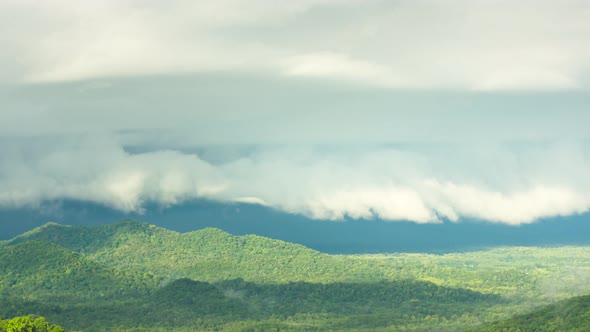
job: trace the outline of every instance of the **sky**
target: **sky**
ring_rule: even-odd
[[[104,0],[99,2],[0,0],[0,208],[38,209],[49,201],[74,200],[102,205],[125,213],[144,213],[147,205],[168,208],[196,199],[254,204],[318,220],[372,219],[421,223],[462,222],[473,219],[509,225],[531,224],[545,218],[574,216],[590,211],[590,48],[590,3],[586,1],[475,1],[277,0],[157,1]]]

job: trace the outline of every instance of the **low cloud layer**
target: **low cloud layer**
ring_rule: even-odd
[[[443,220],[479,219],[510,224],[530,223],[545,217],[582,213],[590,209],[590,179],[588,90],[590,69],[590,5],[584,0],[495,1],[335,0],[273,1],[269,0],[167,1],[106,0],[98,2],[7,0],[0,3],[0,207],[37,206],[47,201],[72,199],[95,202],[128,212],[140,212],[149,201],[168,206],[195,199],[259,204],[320,219],[373,218],[431,223]]]
[[[541,218],[587,212],[590,208],[590,161],[583,147],[572,143],[551,143],[514,147],[509,146],[465,147],[433,145],[411,148],[376,146],[353,149],[334,146],[330,147],[259,147],[238,153],[217,153],[223,157],[211,160],[206,149],[199,153],[164,150],[129,153],[112,136],[45,139],[25,142],[19,140],[3,141],[0,164],[0,206],[36,206],[45,201],[65,199],[77,199],[99,203],[126,212],[140,212],[148,201],[168,206],[193,199],[256,203],[318,219],[338,220],[354,218],[413,221],[419,223],[434,223],[446,219],[454,221],[473,218],[516,225],[533,222]]]

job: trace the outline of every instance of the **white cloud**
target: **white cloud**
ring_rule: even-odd
[[[583,142],[589,140],[587,102],[583,91],[561,91],[587,88],[590,65],[590,6],[583,0],[549,1],[355,1],[317,0],[294,1],[244,0],[143,2],[133,0],[92,2],[9,0],[0,2],[0,202],[7,206],[37,205],[41,201],[72,198],[96,202],[124,211],[140,211],[149,200],[166,206],[197,198],[254,203],[324,219],[360,218],[407,219],[417,222],[436,222],[440,219],[478,218],[512,224],[528,223],[544,217],[585,212],[590,206],[590,165]],[[219,157],[217,152],[198,150],[209,144],[238,144],[256,144],[252,151]],[[293,148],[298,144],[336,144],[337,148]],[[123,150],[123,144],[150,150],[132,154]],[[408,149],[376,146],[383,143],[412,146]],[[420,94],[404,89],[425,89]],[[548,144],[562,140],[574,144]],[[65,82],[101,78],[90,82]],[[359,84],[334,87],[343,82]],[[328,85],[309,82],[328,80]],[[79,133],[92,133],[80,140]]]
[[[61,140],[11,145],[0,158],[0,206],[35,206],[46,200],[78,199],[100,203],[127,212],[140,211],[148,201],[168,206],[192,199],[203,198],[228,202],[244,202],[263,205],[320,219],[339,220],[346,218],[379,218],[385,220],[409,220],[419,223],[432,223],[444,218],[456,221],[462,218],[475,218],[514,225],[534,222],[540,218],[581,213],[590,210],[590,160],[579,146],[555,144],[515,149],[499,146],[486,157],[475,150],[458,150],[434,148],[441,154],[383,147],[373,147],[355,151],[349,150],[325,151],[319,148],[264,148],[219,162],[207,161],[193,154],[170,151],[161,151],[129,154],[113,139],[77,136],[74,144]]]
[[[410,220],[419,223],[436,222],[438,221],[432,210],[426,205],[418,192],[409,188],[385,186],[382,188],[378,187],[372,188],[354,188],[346,190],[338,190],[325,192],[318,196],[311,196],[299,208],[312,217],[317,219],[340,220],[348,216],[354,219],[372,219],[376,217],[385,220]],[[301,212],[294,210],[293,212]]]
[[[6,81],[49,82],[147,74],[216,71],[253,71],[287,76],[302,76],[318,79],[342,79],[365,84],[399,88],[443,88],[477,90],[522,90],[583,88],[590,68],[590,47],[587,42],[590,31],[590,9],[584,0],[550,1],[435,1],[338,1],[320,0],[298,1],[245,0],[140,2],[131,0],[119,1],[110,0],[93,3],[49,0],[45,1],[4,1],[0,3],[0,49],[10,50],[0,57],[0,67]]]
[[[459,185],[451,182],[442,184],[436,181],[427,181],[427,185],[433,194],[438,196],[440,200],[432,205],[439,214],[450,219],[456,219],[458,215],[465,217],[472,217],[487,220],[495,220],[510,224],[518,224],[531,223],[543,217],[561,215],[568,215],[586,212],[590,209],[590,194],[586,192],[577,192],[571,188],[563,188],[559,186],[551,187],[546,187],[542,185],[534,185],[522,191],[503,192],[478,188],[467,185]]]
[[[289,76],[304,77],[338,79],[345,79],[353,81],[360,81],[379,86],[386,85],[399,85],[399,82],[394,81],[388,67],[351,58],[346,55],[334,53],[312,53],[293,57],[285,60],[284,67],[284,73]]]

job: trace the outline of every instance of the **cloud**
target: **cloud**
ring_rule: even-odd
[[[589,210],[590,195],[559,186],[547,187],[540,185],[535,185],[522,191],[515,191],[506,193],[498,191],[487,190],[467,185],[460,185],[453,183],[446,183],[442,184],[435,181],[428,181],[426,186],[431,186],[430,191],[439,197],[439,201],[433,201],[432,205],[439,215],[446,217],[451,220],[457,220],[458,216],[477,218],[488,220],[495,220],[511,224],[518,224],[531,223],[543,217],[562,215],[560,216],[582,213]]]
[[[0,71],[5,82],[54,82],[113,77],[195,72],[240,71],[267,73],[286,79],[301,77],[349,81],[362,85],[391,88],[485,90],[552,90],[586,88],[590,62],[590,47],[586,41],[590,35],[589,8],[584,0],[550,1],[503,1],[485,2],[464,0],[450,2],[428,1],[346,1],[312,0],[303,1],[239,0],[221,0],[213,2],[176,0],[163,3],[109,0],[91,4],[59,0],[39,2],[26,0],[0,2],[0,46],[5,52],[0,57]]]
[[[475,218],[511,224],[529,223],[545,217],[581,213],[589,209],[589,188],[587,84],[590,65],[590,7],[584,0],[540,1],[366,1],[309,0],[281,2],[267,0],[165,1],[110,0],[95,2],[9,0],[0,2],[0,162],[0,206],[36,206],[47,200],[76,199],[100,203],[124,211],[141,211],[148,201],[166,206],[198,198],[259,204],[320,219],[371,218],[414,221],[422,223]]]
[[[353,81],[362,81],[379,86],[384,85],[393,85],[392,76],[389,72],[389,68],[378,64],[352,59],[346,55],[334,53],[316,53],[297,56],[287,59],[285,62],[284,74],[297,77],[315,77],[335,79],[347,79]]]
[[[321,84],[303,78],[288,82],[265,76],[242,74],[203,74],[199,75],[160,75],[145,77],[11,87],[0,87],[0,135],[21,137],[88,133],[117,132],[126,145],[138,145],[156,148],[191,149],[206,144],[393,144],[419,142],[495,143],[516,141],[535,142],[562,140],[590,140],[590,134],[585,124],[590,121],[586,92],[571,91],[524,93],[488,93],[433,91],[394,91],[337,84]]]
[[[319,219],[340,220],[347,218],[359,219],[408,220],[420,223],[437,223],[443,218],[455,221],[472,218],[515,225],[534,222],[540,218],[581,213],[590,210],[590,160],[582,148],[575,144],[549,144],[515,149],[500,145],[488,159],[470,149],[435,146],[430,150],[370,146],[361,150],[277,146],[231,155],[224,160],[211,161],[194,153],[174,151],[129,153],[112,137],[88,137],[69,137],[5,144],[0,159],[0,206],[38,206],[46,200],[76,199],[94,202],[127,212],[141,212],[145,203],[154,202],[165,207],[193,199],[209,199],[227,202],[244,202],[263,205]]]

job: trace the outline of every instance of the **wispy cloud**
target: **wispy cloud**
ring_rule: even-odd
[[[350,58],[346,55],[334,53],[315,53],[291,57],[285,60],[283,73],[288,76],[315,78],[340,79],[355,81],[360,81],[366,84],[381,86],[390,86],[400,85],[395,80],[388,67],[381,65]]]

